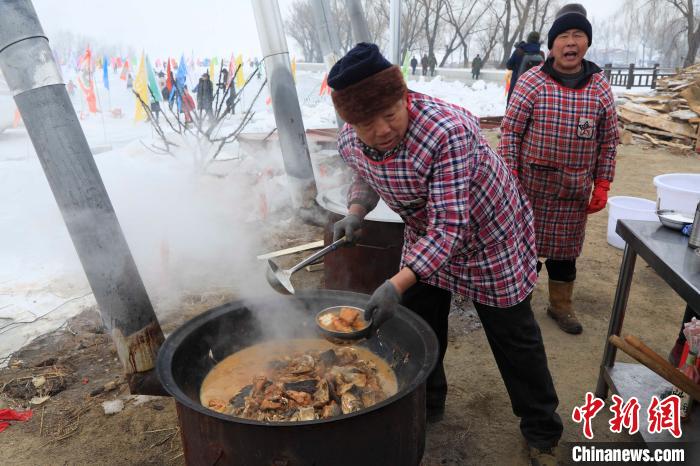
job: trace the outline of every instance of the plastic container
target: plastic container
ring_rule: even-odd
[[[647,199],[624,196],[618,196],[608,199],[608,217],[607,240],[610,245],[619,249],[624,249],[625,243],[623,239],[615,232],[617,221],[621,219],[638,220],[659,221],[656,212],[656,206],[654,202]]]
[[[700,174],[682,173],[674,173],[656,176],[653,181],[657,189],[657,201],[659,205],[659,209],[668,209],[688,214],[692,217],[695,211],[697,205],[700,200]]]

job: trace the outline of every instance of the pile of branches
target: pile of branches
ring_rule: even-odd
[[[180,147],[179,141],[187,141],[187,137],[194,137],[197,142],[196,148],[208,147],[207,153],[202,158],[205,166],[216,160],[226,144],[235,141],[255,115],[253,108],[266,84],[267,79],[263,80],[242,116],[237,126],[223,135],[220,134],[224,122],[237,108],[245,91],[255,76],[260,76],[259,72],[260,64],[251,74],[240,89],[235,89],[234,78],[241,68],[240,63],[232,75],[227,75],[221,64],[215,93],[213,97],[211,114],[206,114],[203,108],[191,109],[186,107],[184,97],[185,91],[171,76],[173,87],[168,104],[164,102],[158,119],[151,108],[136,91],[132,90],[135,94],[160,140],[161,145],[153,144],[148,148],[155,153],[173,155],[173,148]],[[171,130],[167,135],[160,122],[160,117]],[[157,100],[149,86],[152,100]],[[189,119],[184,113],[189,112]]]
[[[622,135],[623,143],[631,143],[636,140],[654,145],[667,147],[687,152],[697,150],[700,146],[700,65],[694,65],[681,70],[677,74],[658,80],[655,94],[648,95],[624,94],[626,102],[617,109],[619,118],[624,130]]]

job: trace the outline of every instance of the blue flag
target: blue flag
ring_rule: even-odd
[[[187,73],[187,69],[184,57],[184,54],[182,54],[176,74],[175,85],[172,90],[169,101],[170,100],[171,102],[175,94],[176,87],[178,91],[177,98],[177,102],[178,112],[181,108],[181,97],[184,92],[184,87],[186,83]]]
[[[107,55],[103,55],[103,82],[106,89],[109,90],[109,80],[108,76],[109,64],[109,60]]]

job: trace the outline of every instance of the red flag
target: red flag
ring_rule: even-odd
[[[328,92],[329,95],[330,93],[330,89],[327,83],[327,73],[325,74],[320,87],[319,96],[321,96],[325,93],[323,92]]]
[[[88,106],[89,112],[93,113],[97,113],[96,98],[94,90],[94,82],[92,78],[92,73],[91,52],[88,45],[86,52],[79,62],[81,70],[78,75],[77,80],[79,85],[85,96]]]
[[[166,86],[169,92],[172,90],[173,83],[172,80],[172,76],[171,61],[172,60],[168,59],[168,62],[166,74],[167,78],[166,79]]]
[[[127,76],[129,69],[129,62],[127,58],[124,62],[124,63],[120,77],[121,80],[127,80]]]

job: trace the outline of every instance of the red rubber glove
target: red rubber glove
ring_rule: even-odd
[[[595,186],[593,190],[591,199],[586,211],[587,214],[597,213],[606,207],[608,197],[608,193],[610,186],[610,182],[607,180],[601,179],[595,181]]]

